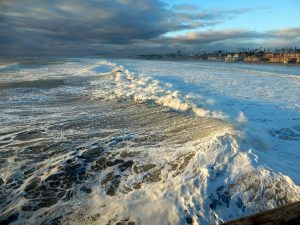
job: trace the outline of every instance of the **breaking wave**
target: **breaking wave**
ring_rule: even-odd
[[[210,111],[204,108],[202,108],[188,101],[188,96],[182,96],[178,90],[172,90],[172,84],[170,83],[162,84],[157,80],[150,77],[145,77],[143,76],[139,77],[134,74],[126,69],[122,66],[118,66],[111,63],[104,63],[103,61],[101,65],[114,66],[113,70],[109,74],[113,77],[114,81],[114,89],[113,93],[116,98],[124,97],[133,99],[134,101],[146,103],[153,103],[161,106],[165,106],[171,109],[192,114],[201,117],[207,117],[224,119],[225,115],[221,112]],[[96,98],[98,93],[98,92],[93,93]]]

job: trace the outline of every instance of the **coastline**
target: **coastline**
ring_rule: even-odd
[[[190,61],[197,62],[195,61],[204,62],[216,62],[231,63],[235,63],[250,64],[257,65],[255,64],[270,65],[278,65],[295,66],[300,66],[300,64],[298,63],[287,63],[269,62],[257,62],[239,61],[232,61],[218,60],[214,60],[196,59],[190,59],[184,58],[186,59],[166,58],[155,58],[137,57],[131,57],[129,58],[136,59],[148,60],[161,61],[182,61]]]

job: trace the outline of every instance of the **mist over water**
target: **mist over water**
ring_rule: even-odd
[[[27,60],[16,62],[2,62],[0,71],[0,222],[6,224],[134,224],[215,224],[300,200],[300,164],[300,75],[299,68],[276,65],[251,65],[234,63],[149,61],[132,59],[71,59],[41,60],[35,59],[32,64]]]

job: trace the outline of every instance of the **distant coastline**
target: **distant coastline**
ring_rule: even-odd
[[[151,60],[178,60],[207,61],[233,62],[251,63],[258,64],[285,64],[300,65],[300,49],[293,49],[286,50],[286,49],[279,51],[269,51],[257,49],[249,51],[229,52],[219,51],[212,53],[183,53],[179,52],[167,54],[149,54],[139,55],[135,56],[135,58]]]

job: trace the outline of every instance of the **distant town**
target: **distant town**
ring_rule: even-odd
[[[214,61],[237,62],[260,63],[273,63],[296,64],[300,64],[300,49],[296,48],[267,49],[263,48],[249,49],[239,49],[235,52],[228,52],[223,50],[219,50],[215,52],[211,53],[206,53],[205,51],[196,53],[182,53],[180,50],[175,53],[165,54],[155,54],[141,55],[137,56],[138,58],[149,59],[174,60],[203,60]]]

